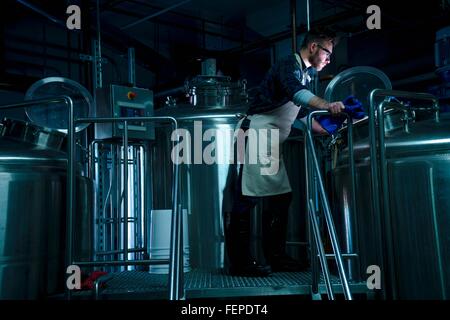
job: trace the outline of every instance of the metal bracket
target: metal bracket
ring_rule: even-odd
[[[414,122],[416,117],[414,110],[404,110],[403,115],[400,120],[403,122],[405,132],[409,133],[410,132],[409,128],[409,124],[410,122]]]
[[[101,49],[101,45],[99,41],[94,39],[93,44],[94,59],[93,67],[95,83],[95,88],[102,88],[102,68]]]
[[[79,54],[79,59],[83,61],[86,61],[91,62],[95,60],[94,56],[85,54]],[[109,63],[108,62],[108,59],[102,58],[100,58],[100,63],[105,64]]]

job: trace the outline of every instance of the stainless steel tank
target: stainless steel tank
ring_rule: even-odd
[[[450,239],[448,232],[450,225],[450,169],[450,115],[443,115],[438,122],[426,112],[421,116],[418,113],[415,121],[409,118],[407,127],[405,114],[390,111],[385,128],[385,162],[378,151],[375,162],[380,168],[385,164],[386,172],[386,189],[383,191],[381,175],[375,175],[379,182],[376,192],[371,186],[374,178],[372,171],[374,160],[370,152],[371,144],[368,127],[368,120],[359,121],[355,126],[354,154],[356,166],[355,178],[356,188],[356,203],[353,209],[351,197],[351,176],[347,162],[349,151],[346,147],[338,155],[336,161],[337,165],[332,172],[334,209],[337,213],[349,212],[350,222],[340,224],[340,227],[352,225],[352,239],[358,258],[354,275],[356,279],[365,280],[369,276],[366,272],[369,265],[376,265],[381,268],[382,280],[382,289],[385,297],[397,299],[448,299],[450,292],[450,277],[448,273],[450,266]],[[380,210],[375,210],[373,206],[374,195],[380,191]]]
[[[189,102],[191,105],[203,108],[212,108],[210,107],[220,108],[239,105],[246,102],[247,100],[246,80],[234,82],[231,81],[231,77],[225,76],[217,76],[199,75],[186,83],[185,88],[186,92],[189,97]]]
[[[231,209],[233,193],[233,182],[237,177],[236,165],[222,162],[209,164],[203,163],[195,164],[193,155],[190,164],[181,164],[180,169],[180,189],[182,209],[187,209],[189,240],[188,248],[190,264],[192,268],[207,270],[215,270],[223,268],[226,257],[224,248],[225,242],[223,224],[223,210]],[[305,212],[304,171],[304,146],[302,136],[297,135],[284,144],[283,151],[287,169],[294,195],[290,209],[287,239],[287,248],[290,255],[298,259],[307,259],[307,233]],[[221,118],[220,115],[233,115],[246,112],[247,106],[243,105],[231,108],[216,109],[196,108],[189,105],[183,105],[176,108],[167,108],[156,110],[155,115],[173,116],[179,119],[180,128],[189,131],[194,145],[194,131],[203,135],[209,130],[234,131],[239,118],[235,117]],[[157,210],[171,209],[171,197],[172,161],[170,152],[173,148],[171,140],[171,130],[167,127],[157,127],[155,131],[156,139],[150,150],[153,185],[152,207]],[[252,213],[251,247],[256,258],[263,259],[263,254],[261,246],[261,237],[262,229],[260,217],[265,203],[260,203]],[[232,153],[231,140],[216,139],[216,153],[219,160],[228,159]],[[204,140],[200,147],[202,151],[212,142]],[[211,117],[206,120],[201,117]],[[181,120],[187,117],[191,120]],[[201,129],[198,125],[201,120]],[[192,149],[197,148],[192,144]]]
[[[233,191],[231,187],[237,176],[236,166],[229,163],[195,164],[193,155],[191,155],[191,164],[183,164],[180,169],[182,205],[188,214],[190,264],[194,268],[213,270],[223,268],[226,257],[224,247],[225,243],[223,225],[223,210],[229,209],[232,203]],[[227,76],[225,80],[220,77],[203,76],[188,84],[190,88],[196,87],[196,91],[190,90],[191,104],[163,108],[155,110],[155,116],[172,116],[178,119],[180,127],[190,133],[192,144],[199,137],[195,137],[196,121],[201,121],[201,129],[197,124],[197,130],[201,139],[208,130],[234,131],[239,119],[234,114],[245,114],[248,108],[245,81],[232,84]],[[282,146],[286,165],[294,194],[290,211],[287,237],[289,254],[296,258],[304,259],[307,255],[307,241],[305,211],[304,188],[304,149],[302,133],[298,132]],[[153,179],[153,197],[152,201],[154,209],[171,209],[171,194],[172,162],[170,152],[173,148],[170,128],[158,126],[155,130],[156,138],[150,153]],[[260,218],[265,204],[261,203],[252,212],[251,246],[256,258],[263,259],[261,240],[262,227]],[[228,159],[232,153],[232,141],[222,139],[204,138],[216,142],[216,154],[218,161]],[[203,141],[200,146],[191,145],[192,149],[199,147],[202,153],[212,141]],[[223,115],[231,116],[224,119]]]
[[[215,140],[210,137],[211,142],[201,140],[207,130],[233,131],[239,119],[234,114],[246,112],[246,105],[239,105],[232,108],[198,108],[191,105],[180,105],[176,107],[159,109],[155,111],[155,116],[172,116],[178,119],[180,128],[190,133],[192,147],[191,162],[180,164],[180,190],[182,209],[187,209],[189,241],[189,258],[191,267],[203,269],[218,269],[223,267],[224,259],[224,235],[222,219],[222,207],[230,201],[229,197],[230,193],[226,188],[228,178],[233,179],[232,175],[228,176],[230,165],[226,160],[230,156],[232,147],[231,143],[225,139],[216,139],[215,151],[217,158],[217,163],[206,164],[203,160],[203,150]],[[153,209],[171,209],[171,184],[173,163],[171,157],[171,153],[174,147],[171,140],[172,131],[170,127],[158,126],[155,129],[155,142],[150,149],[153,183],[153,192],[152,205]],[[194,148],[199,148],[201,159],[193,159]],[[220,115],[228,115],[232,117],[224,118]]]
[[[65,281],[65,244],[66,232],[65,228],[66,216],[66,169],[67,157],[63,151],[66,143],[65,134],[18,120],[4,120],[0,140],[0,299],[33,299],[47,297],[64,291]],[[90,222],[92,207],[92,181],[77,175],[77,202],[75,222],[75,259],[90,259],[91,249]]]

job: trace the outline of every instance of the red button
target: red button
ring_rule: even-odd
[[[131,91],[127,93],[127,96],[129,100],[132,100],[136,98],[137,94],[135,92],[131,92]]]

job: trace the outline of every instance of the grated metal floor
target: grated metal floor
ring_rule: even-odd
[[[186,299],[193,298],[223,298],[261,296],[292,295],[311,295],[311,272],[284,272],[274,273],[268,277],[250,277],[232,276],[225,274],[221,271],[211,271],[193,270],[184,274],[184,284],[186,295]],[[167,299],[168,295],[168,275],[152,274],[140,271],[125,271],[119,273],[113,274],[113,278],[107,282],[101,292],[101,299]],[[350,283],[351,292],[358,293],[364,293],[368,291],[365,283]],[[343,292],[338,277],[332,276],[332,282],[333,288],[336,293]],[[324,295],[326,291],[323,279],[320,279],[319,292]]]

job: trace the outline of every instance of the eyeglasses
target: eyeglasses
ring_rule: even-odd
[[[327,59],[329,60],[332,53],[331,51],[325,48],[319,44],[317,44],[318,47],[326,52]]]

